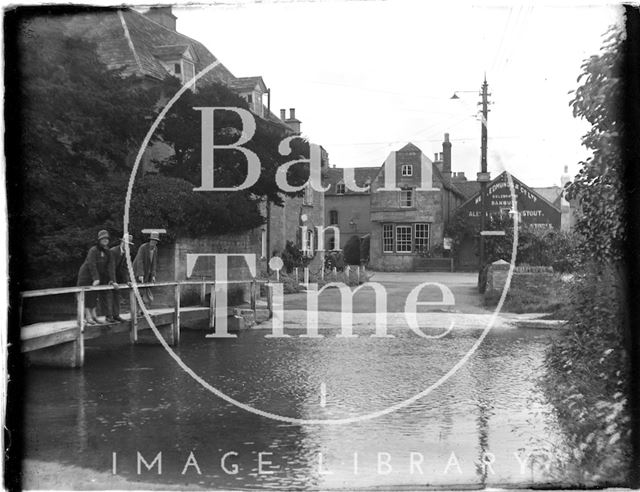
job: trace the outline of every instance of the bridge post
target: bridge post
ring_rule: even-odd
[[[130,324],[130,340],[132,344],[138,341],[137,316],[138,307],[137,302],[133,288],[131,288],[129,292],[130,308],[131,317]]]
[[[206,283],[203,277],[203,281],[201,285],[200,296],[200,303],[203,307],[205,305],[206,297]]]
[[[78,335],[75,343],[74,352],[75,358],[74,367],[82,367],[84,363],[84,339],[85,309],[85,292],[83,288],[76,294],[77,308],[77,325]]]
[[[254,311],[254,316],[255,318],[256,306],[256,301],[257,291],[256,289],[257,285],[256,280],[254,277],[250,285],[250,309]]]
[[[216,294],[215,283],[213,283],[211,287],[210,295],[209,314],[209,325],[208,327],[211,332],[215,327],[215,314]]]
[[[269,317],[272,318],[273,314],[273,287],[269,281],[266,285],[267,291],[267,305],[269,313]]]
[[[178,281],[174,287],[174,309],[173,332],[173,339],[174,345],[178,345],[180,338],[180,308],[181,304],[180,299],[181,291],[181,287]]]

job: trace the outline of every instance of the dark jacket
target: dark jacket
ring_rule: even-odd
[[[130,281],[130,277],[126,259],[126,253],[121,249],[121,245],[118,245],[110,248],[111,264],[111,277],[118,283],[126,283]]]
[[[149,282],[156,276],[156,272],[158,252],[158,248],[156,248],[153,254],[153,258],[150,257],[150,245],[148,242],[141,245],[137,253],[133,263],[133,267],[136,279],[142,276],[144,282]]]
[[[101,284],[108,284],[112,279],[111,274],[112,270],[111,265],[111,256],[108,248],[102,250],[98,245],[94,245],[90,249],[84,262],[80,268],[79,272],[77,285],[91,285],[94,280],[99,280]]]

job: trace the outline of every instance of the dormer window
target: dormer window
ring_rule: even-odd
[[[195,65],[196,57],[195,53],[190,45],[168,45],[156,46],[153,51],[154,56],[164,67],[168,73],[178,78],[183,85],[187,83],[195,77]],[[191,88],[195,93],[195,84]]]
[[[341,182],[336,185],[336,193],[339,194],[344,194],[346,190],[345,184]]]
[[[268,89],[261,77],[237,77],[230,85],[233,90],[240,96],[247,101],[250,110],[260,117],[265,117],[265,109],[263,105],[263,94],[268,93]]]
[[[401,171],[401,175],[404,176],[411,176],[413,175],[412,170],[412,165],[403,165]]]

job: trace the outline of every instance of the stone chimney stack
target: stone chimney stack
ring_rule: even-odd
[[[434,158],[433,163],[440,173],[442,173],[442,167],[443,163],[442,162],[442,157],[441,153],[437,152],[434,153]]]
[[[295,108],[290,108],[290,115],[289,119],[286,119],[285,122],[296,134],[300,134],[301,121],[296,118],[295,112]]]
[[[286,121],[286,110],[284,109],[280,109],[280,118],[283,122]]]
[[[177,17],[173,15],[171,6],[160,6],[156,7],[151,7],[145,14],[147,17],[169,29],[176,31],[176,21]]]
[[[444,141],[442,145],[443,149],[442,166],[442,175],[444,179],[450,180],[452,175],[451,156],[451,149],[452,145],[449,140],[449,133],[444,133]]]

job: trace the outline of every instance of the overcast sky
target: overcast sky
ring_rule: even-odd
[[[174,8],[179,31],[202,42],[237,76],[261,75],[272,92],[272,111],[279,116],[279,109],[295,107],[304,135],[327,148],[332,166],[345,167],[381,165],[388,153],[411,141],[431,157],[440,149],[444,132],[451,134],[454,171],[464,171],[471,180],[479,169],[480,122],[475,117],[480,88],[485,70],[493,102],[489,116],[489,169],[494,176],[505,168],[532,187],[558,184],[565,164],[573,175],[587,152],[580,144],[580,136],[588,129],[586,123],[574,119],[568,104],[584,59],[600,50],[603,35],[611,24],[621,22],[619,6],[555,6],[442,4],[420,1],[389,0],[385,1],[249,2],[234,6],[223,5]],[[455,90],[461,91],[459,100],[449,99]]]

